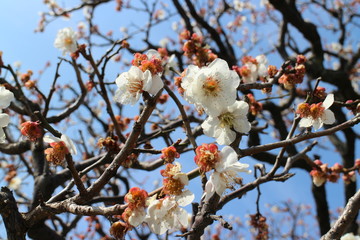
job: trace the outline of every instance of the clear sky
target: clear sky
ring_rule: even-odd
[[[12,64],[17,61],[22,62],[21,71],[32,69],[35,74],[44,67],[47,61],[51,61],[51,66],[46,72],[42,78],[41,83],[43,88],[47,89],[47,84],[51,84],[51,80],[47,81],[47,77],[52,80],[57,59],[62,54],[59,50],[54,48],[53,44],[57,31],[61,28],[69,26],[76,28],[77,23],[75,15],[75,21],[62,20],[51,23],[46,29],[44,33],[33,33],[40,18],[37,12],[45,10],[42,1],[16,0],[9,1],[3,0],[0,4],[0,51],[3,51],[3,61],[7,64]],[[262,195],[261,202],[262,211],[265,212],[265,203],[273,204],[288,200],[290,198],[296,203],[313,204],[311,189],[311,177],[306,173],[299,170],[293,170],[297,175],[284,183],[268,183],[261,186]],[[220,214],[226,215],[228,214],[239,215],[243,221],[248,220],[243,214],[253,214],[256,210],[255,200],[257,191],[252,191],[242,199],[226,206]],[[344,204],[343,189],[343,183],[341,180],[339,184],[328,183],[326,187],[331,211]],[[107,8],[97,14],[100,24],[104,22],[104,27],[111,29],[116,24],[111,19],[113,12],[106,10],[113,9],[113,5],[109,8]],[[199,191],[199,181],[195,180],[189,187],[195,192]],[[329,159],[334,157],[331,150],[321,150]],[[241,162],[246,162],[252,165],[256,163],[247,157],[241,160]],[[0,225],[0,236],[5,236],[4,226]],[[184,166],[185,170],[190,170],[194,165],[189,163],[189,166]],[[119,68],[111,73],[114,77],[119,72]],[[116,23],[117,28],[113,30],[120,35],[119,30],[119,25]],[[252,176],[245,176],[245,182],[250,181]],[[328,141],[326,138],[322,138],[319,142]],[[122,21],[130,21],[130,17]],[[330,165],[335,162],[333,160]]]

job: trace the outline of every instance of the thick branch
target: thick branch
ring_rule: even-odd
[[[360,189],[348,202],[342,214],[338,219],[331,229],[320,239],[323,240],[327,240],[340,239],[344,232],[346,227],[353,221],[355,217],[358,213],[360,208]]]

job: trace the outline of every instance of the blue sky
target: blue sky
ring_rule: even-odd
[[[76,14],[74,20],[69,21],[65,20],[56,21],[50,24],[46,29],[45,33],[33,33],[40,18],[38,14],[39,11],[46,10],[41,1],[15,0],[13,1],[1,1],[0,6],[0,32],[2,33],[0,39],[0,51],[3,51],[3,59],[6,64],[11,64],[19,60],[22,64],[21,69],[22,73],[29,69],[33,70],[36,78],[37,71],[43,68],[47,61],[51,61],[51,66],[45,73],[41,81],[41,88],[47,89],[47,84],[51,84],[57,59],[62,53],[52,46],[58,29],[69,26],[76,28],[77,23]],[[299,170],[293,170],[297,174],[288,181],[284,183],[268,183],[261,186],[262,195],[261,202],[262,211],[265,212],[265,203],[270,203],[272,204],[288,200],[290,197],[294,202],[308,204],[313,204],[311,189],[311,177],[306,173]],[[232,214],[241,216],[243,221],[247,220],[243,215],[255,213],[256,207],[254,199],[256,199],[256,191],[253,191],[240,200],[226,206],[220,213],[224,215]],[[108,6],[97,12],[97,19],[106,28],[113,29],[116,34],[120,35],[118,22],[131,22],[131,16],[125,16],[119,17],[113,10],[114,6]],[[341,180],[340,183],[326,185],[330,209],[334,210],[344,204],[343,189],[343,184]],[[329,150],[318,150],[324,154],[323,159],[332,158],[330,165],[339,160],[339,156],[332,154],[333,148]],[[190,184],[190,188],[195,192],[199,192],[199,181],[195,180]],[[190,154],[181,157],[181,162],[192,161],[193,156]],[[115,69],[109,72],[109,79],[114,78],[121,69]],[[256,162],[247,157],[240,161],[248,163],[252,166]],[[184,170],[188,171],[195,167],[193,163],[184,166]],[[2,225],[0,227],[0,236],[4,236],[5,231]],[[246,182],[252,180],[252,175],[244,177]],[[319,141],[328,141],[325,137]],[[106,15],[106,19],[101,18]],[[242,141],[246,142],[246,138]]]

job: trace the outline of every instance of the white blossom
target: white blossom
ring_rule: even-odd
[[[184,227],[185,229],[188,225],[188,214],[186,210],[180,207],[185,206],[192,202],[184,201],[185,202],[176,201],[176,197],[166,197],[160,200],[154,199],[151,200],[145,220],[149,226],[151,231],[156,234],[162,234],[171,229],[178,230]]]
[[[76,34],[71,28],[67,27],[67,28],[60,29],[57,34],[54,44],[55,47],[63,51],[62,54],[65,55],[67,54],[65,53],[72,53],[76,51],[77,49],[77,45],[76,38],[77,38]]]
[[[62,133],[61,138],[58,138],[51,135],[45,135],[43,138],[44,142],[48,143],[59,142],[63,141],[68,149],[69,153],[73,155],[75,155],[77,154],[77,150],[73,142],[67,135],[63,134]]]
[[[227,107],[217,116],[209,116],[201,125],[205,134],[210,137],[214,137],[217,143],[221,145],[229,145],[235,140],[236,136],[236,132],[245,133],[249,132],[251,128],[251,125],[247,119],[247,115],[249,106],[246,102],[242,101],[236,101],[233,105]],[[236,131],[235,133],[232,129],[232,128]]]
[[[143,91],[149,92],[150,94],[154,95],[163,87],[163,83],[160,77],[156,75],[156,76],[152,77],[149,70],[142,72],[138,67],[132,66],[128,72],[123,73],[116,79],[116,83],[118,87],[115,93],[114,100],[122,104],[129,104],[134,105],[139,99]]]
[[[245,172],[250,173],[250,170],[246,169],[250,166],[249,165],[238,162],[238,158],[236,153],[231,147],[225,146],[220,153],[220,161],[216,163],[214,171],[211,175],[210,178],[206,184],[205,189],[205,202],[216,192],[220,197],[224,191],[234,183],[237,177],[237,172]]]
[[[131,214],[128,220],[131,225],[135,227],[136,227],[142,223],[145,219],[146,215],[146,212],[144,208],[143,207],[139,207],[141,208],[133,209]]]
[[[6,87],[0,86],[0,110],[6,108],[10,105],[10,103],[14,98],[14,94],[10,91],[5,88]]]
[[[263,55],[258,55],[256,58],[258,64],[257,69],[258,75],[262,77],[264,77],[268,75],[268,72],[267,67],[268,61],[265,55],[261,54]]]
[[[181,86],[185,90],[184,95],[185,100],[195,105],[198,109],[203,108],[208,115],[218,116],[221,112],[223,108],[232,105],[236,100],[236,90],[240,82],[238,75],[234,71],[230,70],[226,61],[218,58],[207,66],[200,68],[194,65],[190,65],[187,70],[186,74],[182,80]]]
[[[331,110],[327,109],[333,104],[334,100],[334,95],[329,93],[323,103],[319,106],[317,107],[319,108],[317,114],[304,117],[300,120],[299,126],[302,127],[309,127],[313,126],[314,130],[317,130],[323,126],[323,124],[332,124],[335,122],[335,118],[334,114]]]

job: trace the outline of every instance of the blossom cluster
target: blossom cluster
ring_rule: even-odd
[[[129,71],[124,73],[120,74],[116,80],[116,83],[118,87],[114,96],[114,100],[122,104],[129,104],[133,105],[139,100],[141,95],[145,92],[154,95],[158,93],[163,86],[163,82],[161,78],[164,70],[164,66],[173,66],[174,57],[173,57],[169,59],[164,57],[162,58],[159,52],[155,50],[151,49],[146,54],[136,53],[132,62],[132,66]],[[171,63],[169,63],[170,59],[171,59]]]
[[[217,58],[217,55],[213,53],[212,52],[208,46],[204,44],[203,39],[202,37],[195,33],[191,34],[188,30],[184,30],[180,35],[180,39],[183,43],[183,47],[184,55],[191,59],[193,63],[194,64],[199,67],[201,67],[206,65],[211,62]]]
[[[323,126],[323,124],[332,124],[335,122],[335,118],[334,113],[330,110],[329,109],[332,104],[333,104],[334,100],[334,95],[332,94],[328,94],[324,101],[325,102],[313,103],[314,104],[303,103],[299,104],[297,108],[296,113],[298,113],[301,118],[299,125],[301,127],[309,127],[313,126],[315,130],[317,130]]]
[[[3,109],[7,108],[14,99],[14,95],[11,91],[7,90],[4,86],[0,86],[0,143],[3,143],[5,140],[5,133],[3,129],[5,127],[9,124],[10,120],[10,118],[8,114],[2,112],[3,110]]]
[[[333,182],[337,182],[340,177],[341,172],[343,174],[342,178],[345,183],[348,184],[352,182],[356,181],[355,169],[356,170],[360,173],[360,159],[356,159],[354,167],[349,169],[344,168],[341,164],[336,163],[331,167],[329,169],[328,164],[323,164],[320,160],[316,160],[314,161],[315,165],[310,173],[312,177],[314,185],[318,187],[322,186],[322,185],[328,181]]]
[[[237,66],[233,66],[232,68],[241,76],[243,84],[244,83],[251,83],[255,82],[260,78],[265,79],[268,75],[268,70],[266,66],[267,64],[267,60],[265,56],[266,55],[260,55],[255,58],[248,56],[243,57],[241,61],[243,65],[241,67]]]
[[[185,73],[181,80],[181,86],[184,91],[183,95],[186,101],[195,105],[198,111],[205,111],[209,116],[201,125],[206,136],[216,138],[217,143],[224,145],[229,145],[236,139],[236,132],[241,133],[246,133],[250,131],[251,126],[247,118],[247,114],[249,110],[249,106],[246,102],[236,100],[237,92],[237,88],[240,83],[240,79],[236,72],[230,69],[226,61],[222,59],[217,58],[207,66],[201,67],[191,65],[187,68]]]
[[[196,149],[195,162],[199,167],[202,172],[206,172],[214,170],[211,174],[209,179],[205,186],[205,201],[209,200],[213,195],[215,193],[220,196],[222,195],[227,188],[232,188],[233,184],[241,182],[241,179],[237,175],[238,172],[250,172],[248,169],[249,165],[238,162],[238,158],[236,153],[231,147],[225,146],[220,152],[215,144],[203,144]]]
[[[282,84],[283,84],[286,89],[290,89],[294,88],[295,84],[303,83],[302,82],[306,72],[306,69],[304,63],[306,62],[306,58],[302,55],[298,55],[296,61],[296,63],[294,67],[290,65],[287,68],[285,73],[279,78],[278,82]]]
[[[121,217],[124,222],[118,222],[113,224],[110,231],[113,236],[120,238],[129,230],[140,225],[141,223],[145,222],[153,233],[162,234],[169,230],[179,230],[179,229],[188,227],[188,213],[183,207],[191,203],[194,199],[194,194],[190,191],[184,188],[188,183],[188,178],[186,174],[181,171],[181,163],[175,162],[174,164],[170,163],[166,165],[165,169],[160,172],[163,177],[163,189],[159,199],[156,195],[149,197],[147,192],[137,187],[133,187],[125,196],[125,201],[128,205],[121,216]]]
[[[173,165],[170,163],[166,165],[165,170],[161,170],[161,175],[164,177],[163,182],[163,197],[159,199],[153,197],[149,200],[150,204],[148,210],[147,216],[145,220],[153,233],[162,234],[171,229],[178,230],[182,228],[186,228],[188,225],[188,214],[186,210],[181,207],[189,205],[194,199],[194,194],[189,190],[184,188],[188,183],[189,179],[185,173],[181,172],[181,164],[175,161]]]

